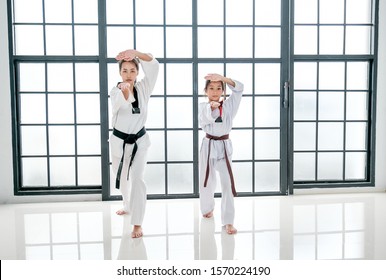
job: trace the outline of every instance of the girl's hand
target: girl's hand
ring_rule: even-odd
[[[212,101],[211,100],[210,105],[212,110],[213,110],[217,108],[221,105],[220,102]]]
[[[137,51],[133,49],[129,49],[121,52],[115,58],[118,62],[119,60],[130,61],[137,57]]]
[[[130,83],[124,82],[120,83],[119,82],[118,88],[122,90],[123,91],[129,90],[130,88]]]
[[[209,74],[208,74],[204,77],[206,80],[215,81],[223,81],[224,79],[225,78],[221,75],[213,73]]]

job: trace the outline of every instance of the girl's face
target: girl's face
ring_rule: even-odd
[[[214,81],[209,83],[205,91],[208,97],[209,101],[214,101],[218,102],[220,99],[223,92],[222,86],[222,82],[220,81]]]
[[[138,75],[138,71],[135,64],[133,62],[127,61],[129,62],[123,62],[122,65],[120,72],[120,76],[122,77],[122,81],[125,82],[129,83],[132,85],[133,85]]]

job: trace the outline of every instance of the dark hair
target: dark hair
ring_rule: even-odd
[[[138,59],[135,58],[135,59],[128,61],[122,60],[118,61],[119,65],[119,70],[120,72],[122,68],[122,64],[125,62],[130,62],[134,64],[138,72],[139,70],[139,63]]]
[[[218,82],[216,81],[206,80],[204,91],[205,90],[206,93],[208,87],[211,82]],[[225,82],[217,81],[221,83],[222,90],[224,91],[225,88],[224,83]]]

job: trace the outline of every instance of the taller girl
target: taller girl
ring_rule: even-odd
[[[235,234],[238,230],[233,226],[235,213],[234,200],[236,193],[232,169],[232,157],[233,149],[229,134],[232,128],[233,120],[238,110],[244,88],[242,83],[222,76],[218,74],[209,74],[204,78],[206,79],[205,92],[208,98],[208,102],[199,103],[199,120],[201,128],[206,134],[202,141],[200,152],[200,205],[202,214],[206,218],[212,218],[215,204],[214,197],[216,186],[216,171],[219,172],[222,191],[221,208],[221,220],[228,234]],[[225,93],[225,83],[233,91],[229,98],[225,100],[221,100],[221,96]]]
[[[110,96],[112,107],[112,120],[113,132],[110,137],[110,142],[112,165],[113,172],[116,176],[115,184],[116,188],[120,189],[123,197],[123,209],[117,211],[117,215],[131,214],[131,223],[133,226],[132,237],[137,238],[143,235],[141,226],[144,218],[146,202],[146,186],[144,180],[144,171],[147,161],[147,154],[150,144],[150,140],[145,128],[145,123],[147,119],[148,109],[148,101],[155,85],[158,74],[159,66],[158,61],[149,54],[143,53],[133,49],[121,52],[115,57],[119,62],[119,72],[122,79],[110,92]],[[138,72],[140,63],[145,75],[143,79],[137,81]]]

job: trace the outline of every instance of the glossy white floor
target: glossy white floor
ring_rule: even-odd
[[[0,205],[1,230],[0,235],[0,258],[4,260],[24,259],[29,260],[52,260],[138,259],[161,260],[230,259],[250,260],[263,259],[267,260],[286,259],[306,260],[323,259],[386,259],[386,193],[370,193],[364,194],[308,195],[243,198],[236,198],[236,226],[239,232],[234,236],[227,235],[220,224],[219,209],[220,201],[216,200],[217,207],[213,219],[200,218],[198,199],[172,200],[148,200],[144,226],[144,237],[136,240],[129,237],[130,228],[129,224],[130,216],[122,217],[115,214],[116,210],[120,208],[122,202],[91,202]]]

